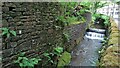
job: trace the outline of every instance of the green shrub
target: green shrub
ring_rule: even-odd
[[[50,62],[50,63],[54,64],[58,63],[55,61],[55,58],[59,59],[56,57],[60,57],[62,52],[63,52],[63,48],[61,47],[55,47],[53,50],[53,52],[48,52],[50,53],[47,52],[43,53],[43,56],[47,58],[47,60],[44,65],[45,65]]]
[[[42,59],[34,58],[29,58],[25,57],[25,53],[23,53],[25,52],[21,53],[17,59],[17,60],[14,61],[14,63],[19,64],[20,67],[23,68],[29,67],[30,68],[34,68],[34,65],[37,64],[38,64],[38,62]]]

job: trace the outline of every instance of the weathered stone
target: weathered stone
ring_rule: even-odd
[[[30,47],[31,44],[27,42],[24,42],[19,45],[17,47],[15,47],[15,54],[17,54],[19,52],[30,49],[31,47]],[[28,43],[28,44],[27,44]],[[29,44],[29,45],[28,44]]]
[[[9,11],[9,7],[2,7],[2,11],[7,12]]]
[[[14,53],[14,49],[12,48],[8,49],[3,50],[3,58],[8,57]]]

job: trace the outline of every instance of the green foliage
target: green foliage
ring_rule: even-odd
[[[97,18],[101,17],[99,16],[101,15],[96,13],[92,15],[92,19],[94,22]]]
[[[63,68],[64,66],[69,64],[71,60],[71,54],[65,51],[62,55],[58,60],[59,60],[58,63],[57,68]]]
[[[68,17],[66,20],[66,22],[70,23],[71,25],[73,22],[73,25],[75,21],[76,23],[77,19],[77,18],[73,16],[72,17]]]
[[[108,44],[109,38],[105,37],[104,38],[103,42],[102,40],[102,45]]]
[[[63,35],[64,42],[66,42],[70,41],[70,35],[68,33],[64,32]]]
[[[59,17],[58,16],[58,20],[62,21],[65,25],[67,25],[76,24],[75,22],[77,21],[81,21],[85,22],[86,21],[84,17],[81,15],[87,12],[92,12],[93,13],[93,17],[94,17],[94,13],[95,15],[97,9],[105,6],[106,4],[107,6],[107,3],[103,3],[99,1],[96,2],[69,2],[65,3],[67,2],[62,2],[61,5],[63,6],[64,10],[65,10],[63,15]],[[79,8],[79,12],[77,9],[76,14],[79,16],[74,16],[72,15],[74,10],[75,10],[76,7]],[[77,25],[78,24],[79,24],[78,22]]]
[[[97,20],[95,19],[101,17],[101,18],[105,15],[103,15],[96,13],[97,9],[100,8],[101,8],[107,5],[107,2],[104,3],[99,1],[95,1],[97,2],[93,2],[91,5],[92,18],[93,21]],[[104,24],[106,24],[104,25],[108,24],[107,19]],[[104,19],[104,18],[103,17],[103,19]]]
[[[63,53],[63,48],[61,47],[56,47],[55,49],[54,47],[54,52],[52,52],[58,56],[61,56],[62,51]]]
[[[107,5],[107,2],[103,3],[99,1],[100,2],[95,2],[95,7],[96,9],[101,8]]]
[[[94,14],[95,14],[97,9],[100,8],[101,8],[107,5],[107,2],[104,3],[99,1],[95,1],[97,2],[93,2],[93,7],[92,5],[93,9],[92,7],[93,13]]]
[[[92,17],[93,21],[96,20],[97,17],[100,17],[100,14],[97,14],[96,11],[98,8],[101,8],[107,5],[107,2],[104,3],[99,1],[95,1],[97,2],[82,2],[79,4],[83,6],[83,7],[80,11],[80,13],[91,12],[92,13]],[[107,23],[106,21],[105,23]]]
[[[44,53],[43,56],[45,56],[47,59],[48,60],[44,63],[47,64],[48,62],[53,63],[54,63],[54,60],[53,62],[52,57],[55,55],[52,53]]]
[[[28,58],[24,56],[25,54],[25,52],[22,53],[18,55],[20,56],[17,58],[18,59],[13,62],[19,64],[20,67],[23,68],[29,67],[30,68],[34,68],[34,65],[37,64],[38,64],[38,62],[42,59],[34,58]]]
[[[83,6],[83,10],[82,11],[84,10],[84,12],[88,11],[86,12],[92,12],[90,10],[92,6],[92,2],[80,2],[80,5]]]
[[[88,12],[92,12],[93,14],[97,12],[95,11],[99,8],[101,8],[107,5],[107,2],[104,3],[99,1],[95,1],[97,2],[80,2],[80,5],[82,5],[85,13],[87,11]]]
[[[3,32],[2,31],[2,35],[5,35],[8,39],[11,35],[16,36],[16,32],[13,30],[11,30],[7,28],[0,28]]]
[[[47,59],[48,60],[44,63],[47,64],[49,62],[53,64],[56,64],[58,62],[54,61],[53,57],[60,57],[62,52],[63,52],[63,48],[61,47],[57,47],[52,50],[54,51],[49,53],[47,52],[43,53],[43,57],[44,55]]]
[[[64,16],[58,16],[57,19],[58,20],[64,23],[65,26],[69,24],[68,23]]]
[[[75,11],[76,6],[78,6],[79,5],[79,2],[62,2],[62,3],[60,3],[62,5],[64,11],[63,11],[63,14],[60,16],[57,17],[57,20],[60,21],[64,23],[65,27],[66,25],[78,24],[81,23],[80,21],[83,21],[82,23],[85,22],[85,18],[81,15],[84,14],[87,11],[88,8],[84,8],[78,11],[77,9],[77,12]],[[77,14],[77,16],[74,16],[74,14],[73,13],[76,13]],[[78,23],[77,21],[79,21]],[[79,11],[81,11],[79,12]],[[77,23],[76,22],[77,22]]]
[[[98,14],[96,13],[92,15],[92,20],[94,21],[98,18],[104,19],[105,20],[104,25],[106,26],[110,26],[109,20],[109,16],[101,14]]]
[[[109,20],[109,16],[103,15],[100,17],[103,19],[105,19],[105,23],[104,21],[105,26],[110,26]]]

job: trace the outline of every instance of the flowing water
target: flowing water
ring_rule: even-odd
[[[72,56],[72,61],[70,62],[70,66],[96,66],[96,64],[98,61],[99,55],[98,51],[101,47],[102,45],[101,41],[104,40],[104,33],[103,35],[102,31],[94,30],[93,31],[87,32],[86,33],[84,37],[84,39],[82,43],[80,44],[75,48],[74,49],[71,54]]]

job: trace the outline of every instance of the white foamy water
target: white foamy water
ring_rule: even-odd
[[[98,32],[101,32],[106,30],[101,30],[101,29],[94,29],[95,31],[94,32],[88,32],[85,35],[85,37],[90,39],[98,39],[98,40],[104,40],[104,37],[105,35],[101,33],[98,33]],[[97,30],[98,30],[98,31]],[[96,32],[97,31],[97,32]]]

